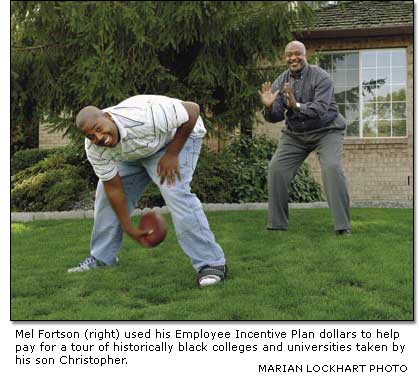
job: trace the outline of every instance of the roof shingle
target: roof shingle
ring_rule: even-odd
[[[382,28],[401,26],[413,26],[414,1],[339,1],[336,5],[332,5],[316,10],[316,18],[313,24],[300,30],[310,31],[342,30],[346,30]]]

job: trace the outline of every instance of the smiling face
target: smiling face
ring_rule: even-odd
[[[103,115],[93,116],[84,121],[83,125],[81,130],[85,137],[89,139],[94,144],[99,146],[110,147],[114,147],[118,144],[119,140],[119,136],[117,128],[110,115],[105,113]]]
[[[306,56],[305,57],[306,51],[305,46],[301,42],[293,41],[288,44],[285,49],[285,59],[288,67],[291,72],[298,72],[302,70],[307,63]]]

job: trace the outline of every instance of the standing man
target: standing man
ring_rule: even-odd
[[[332,82],[328,74],[318,66],[308,64],[306,57],[306,49],[303,43],[296,41],[292,41],[285,47],[285,57],[288,69],[279,76],[273,83],[265,82],[259,92],[264,108],[264,117],[269,122],[279,122],[285,119],[286,123],[277,149],[269,164],[268,175],[269,201],[269,216],[267,228],[271,230],[287,230],[289,214],[288,209],[288,188],[300,166],[306,158],[313,150],[317,150],[322,172],[322,178],[329,206],[332,212],[335,230],[337,235],[350,235],[349,198],[345,179],[341,167],[341,160],[346,123],[341,114],[334,99],[334,91]]]
[[[79,272],[93,269],[101,265],[113,265],[117,263],[117,258],[124,232],[137,241],[151,231],[141,231],[132,225],[130,217],[138,199],[151,181],[157,185],[171,214],[179,244],[190,259],[193,266],[198,273],[198,282],[201,287],[217,284],[225,278],[227,272],[223,250],[216,242],[211,230],[199,199],[191,192],[190,185],[206,130],[199,114],[199,107],[196,103],[155,95],[139,95],[127,99],[115,106],[101,110],[93,106],[84,107],[77,115],[76,124],[85,136],[85,147],[88,158],[99,180],[96,193],[94,223],[89,256],[68,272]]]

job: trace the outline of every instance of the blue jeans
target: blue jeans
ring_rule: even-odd
[[[179,162],[181,181],[176,177],[176,184],[170,187],[165,183],[160,186],[160,179],[157,175],[157,164],[166,151],[167,146],[150,157],[127,162],[117,162],[118,171],[121,178],[128,205],[129,212],[132,213],[138,200],[149,183],[153,181],[158,187],[170,212],[179,244],[190,259],[194,268],[198,271],[202,267],[206,265],[216,266],[225,264],[224,254],[221,248],[216,242],[205,215],[200,201],[195,194],[191,193],[190,184],[199,156],[203,140],[199,138],[188,138],[179,156]],[[94,223],[91,240],[91,255],[108,265],[114,263],[122,243],[123,231],[119,221],[108,200],[102,181],[99,181],[96,193]]]

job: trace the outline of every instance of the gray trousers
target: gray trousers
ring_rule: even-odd
[[[289,185],[303,162],[312,151],[317,151],[322,173],[322,179],[329,207],[333,216],[335,230],[350,229],[349,198],[345,178],[341,168],[341,158],[343,149],[344,129],[329,129],[311,133],[295,133],[284,131],[282,135],[277,149],[269,164],[268,173],[269,206],[268,211],[268,229],[288,230],[289,217],[288,203],[289,195]]]

